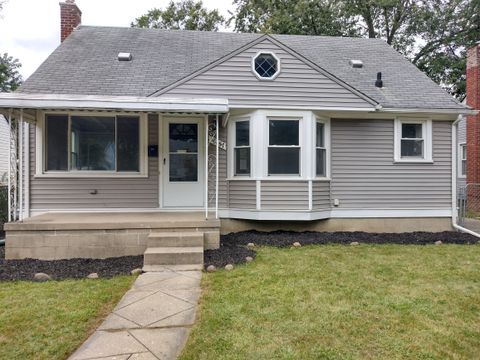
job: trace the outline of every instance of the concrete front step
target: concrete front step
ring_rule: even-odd
[[[153,232],[148,237],[147,245],[149,248],[154,247],[204,247],[204,232]]]
[[[203,264],[203,244],[202,246],[186,247],[148,247],[144,254],[144,265],[180,265]]]

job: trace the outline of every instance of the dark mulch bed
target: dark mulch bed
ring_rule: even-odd
[[[143,256],[133,256],[103,259],[75,259],[63,260],[45,261],[32,259],[16,260],[4,260],[4,247],[0,246],[0,281],[25,280],[32,280],[35,273],[42,272],[51,276],[53,280],[58,280],[78,278],[84,278],[90,274],[96,272],[101,278],[109,278],[119,275],[129,275],[132,269],[143,267]]]
[[[209,265],[213,265],[218,268],[223,267],[228,264],[238,264],[245,263],[248,256],[255,258],[256,254],[254,250],[250,250],[243,246],[233,246],[222,244],[220,248],[215,250],[206,250],[204,253],[204,265],[206,269]]]
[[[235,247],[247,245],[249,243],[254,243],[257,245],[266,245],[280,247],[287,247],[298,241],[303,245],[318,244],[348,244],[355,242],[370,244],[404,244],[423,245],[432,244],[438,241],[451,244],[474,244],[478,243],[479,239],[471,235],[464,233],[449,231],[435,233],[425,232],[399,233],[378,233],[356,232],[301,232],[279,231],[271,232],[245,231],[244,232],[232,233],[222,236],[221,241],[222,246]]]

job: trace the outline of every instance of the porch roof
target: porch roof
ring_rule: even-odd
[[[43,94],[21,93],[17,92],[15,93],[0,93],[0,109],[38,109],[53,110],[60,109],[103,110],[128,111],[157,112],[172,112],[215,113],[219,114],[228,112],[229,108],[228,99],[216,98],[203,98],[199,99],[189,98],[130,97],[124,96],[79,95],[73,94],[68,95],[62,94]]]

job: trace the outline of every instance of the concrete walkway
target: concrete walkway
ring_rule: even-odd
[[[190,328],[195,320],[197,302],[200,294],[201,271],[174,271],[168,269],[162,272],[145,273],[139,276],[131,289],[127,292],[113,311],[95,332],[69,359],[74,360],[91,360],[95,359],[110,360],[139,360],[162,359],[176,359],[186,342]]]

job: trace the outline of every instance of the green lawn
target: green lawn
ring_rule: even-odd
[[[463,246],[455,245],[428,246],[372,245],[349,246],[331,245],[327,246],[307,246],[297,249],[261,248],[255,261],[229,272],[221,271],[205,275],[203,282],[204,292],[201,304],[200,318],[180,359],[435,359],[478,359],[480,355],[480,245]]]
[[[107,315],[128,289],[134,280],[134,276],[123,276],[110,279],[54,281],[44,283],[22,282],[0,282],[0,359],[64,359],[80,345],[100,323],[103,317]]]

